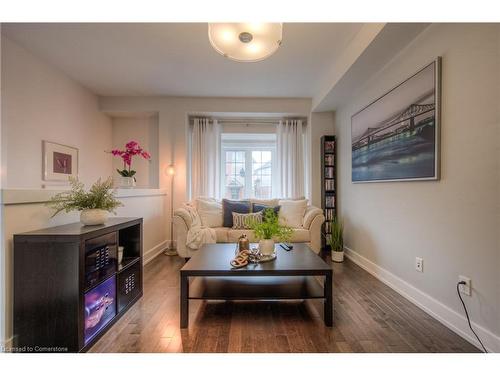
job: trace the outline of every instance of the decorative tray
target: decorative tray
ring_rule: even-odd
[[[278,257],[276,253],[274,253],[270,255],[264,255],[259,253],[257,249],[252,249],[251,253],[249,257],[249,262],[252,263],[260,263],[269,262],[274,260]]]
[[[253,248],[249,250],[243,250],[240,252],[236,251],[235,258],[230,261],[230,263],[233,269],[237,269],[245,267],[249,264],[256,264],[273,261],[277,258],[277,254],[275,252],[269,255],[265,255],[261,254],[258,248]]]

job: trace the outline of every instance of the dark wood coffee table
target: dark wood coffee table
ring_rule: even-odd
[[[294,244],[292,251],[286,251],[276,244],[277,259],[273,261],[259,264],[249,264],[246,268],[232,269],[229,262],[234,256],[236,244],[209,244],[202,246],[183,267],[180,271],[180,328],[188,328],[189,299],[216,300],[284,300],[307,299],[324,299],[324,322],[326,326],[333,326],[333,302],[332,289],[333,273],[331,267],[318,256],[305,244]],[[317,276],[325,277],[322,286],[318,280]]]

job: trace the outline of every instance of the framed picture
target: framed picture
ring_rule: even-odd
[[[352,182],[406,181],[411,180],[439,180],[440,91],[441,59],[437,59],[355,114],[351,118],[352,164]]]
[[[43,180],[48,181],[68,181],[68,177],[78,177],[78,149],[68,146],[47,141],[43,141]]]

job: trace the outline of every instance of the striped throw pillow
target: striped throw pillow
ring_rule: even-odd
[[[253,222],[261,223],[263,219],[262,212],[243,214],[232,212],[233,220],[233,224],[232,228],[235,229],[250,229],[250,224]]]

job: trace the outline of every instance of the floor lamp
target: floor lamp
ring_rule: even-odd
[[[167,167],[167,173],[170,177],[171,181],[170,194],[170,239],[168,248],[166,249],[164,253],[169,256],[173,256],[177,255],[177,251],[176,250],[173,246],[173,206],[174,198],[173,200],[174,186],[175,168],[173,164],[172,164]]]

